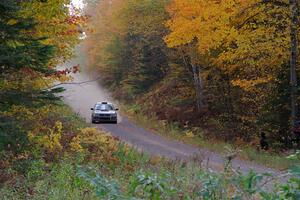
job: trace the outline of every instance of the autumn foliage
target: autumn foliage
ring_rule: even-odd
[[[87,41],[87,50],[89,54],[89,66],[99,71],[103,77],[103,82],[108,86],[114,88],[116,97],[131,101],[136,101],[144,106],[144,112],[151,115],[155,114],[159,119],[178,122],[183,126],[189,124],[189,128],[200,127],[207,129],[209,133],[208,137],[221,138],[232,142],[237,141],[257,141],[262,131],[266,132],[268,140],[275,147],[292,147],[298,135],[293,132],[295,119],[290,115],[294,109],[291,92],[290,73],[295,73],[290,66],[291,50],[291,19],[292,15],[291,8],[299,10],[287,1],[239,0],[224,0],[220,1],[196,0],[149,1],[125,0],[127,1],[102,1],[95,10],[98,14],[91,24],[93,31]],[[299,25],[296,29],[299,36]]]
[[[61,115],[62,110],[68,112],[62,105],[59,95],[56,93],[62,92],[64,88],[58,87],[53,87],[54,83],[58,83],[71,80],[70,74],[79,72],[79,66],[69,66],[65,69],[57,70],[56,65],[60,64],[73,55],[73,49],[79,42],[80,29],[83,29],[88,18],[77,11],[72,12],[68,6],[69,1],[65,0],[45,1],[25,1],[9,0],[0,2],[0,106],[0,145],[1,159],[0,163],[4,163],[0,168],[0,180],[4,171],[18,162],[29,162],[29,160],[42,158],[46,161],[55,161],[69,149],[69,144],[76,133],[75,127],[68,124],[68,120]]]

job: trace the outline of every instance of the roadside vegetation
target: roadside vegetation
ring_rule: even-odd
[[[63,91],[59,84],[63,82],[72,80],[70,74],[79,72],[78,66],[69,66],[65,69],[57,70],[56,66],[61,64],[71,57],[74,47],[79,43],[78,39],[81,31],[85,26],[88,17],[81,15],[76,9],[71,12],[67,0],[29,1],[8,0],[0,2],[0,136],[0,199],[73,199],[151,199],[155,200],[164,199],[267,199],[300,199],[300,167],[296,165],[280,175],[260,174],[253,172],[243,174],[231,168],[229,162],[224,165],[224,170],[216,173],[207,168],[199,156],[195,155],[189,161],[172,161],[155,156],[151,156],[138,151],[101,130],[93,128],[64,104],[59,96],[59,92]],[[295,160],[300,158],[300,153],[297,152],[289,157]]]
[[[297,2],[291,1],[238,0],[212,1],[160,0],[118,0],[114,1],[104,0],[99,3],[95,10],[98,14],[93,17],[89,27],[93,30],[86,42],[86,46],[89,57],[89,66],[100,73],[104,84],[114,92],[114,96],[125,104],[137,105],[140,112],[159,121],[165,121],[170,124],[176,124],[179,128],[191,131],[196,136],[213,142],[220,141],[238,146],[247,146],[274,154],[283,155],[293,149],[299,148],[300,140],[297,106],[299,101],[295,79],[299,74],[295,67],[299,60],[297,52],[299,48],[295,35],[299,34],[299,6]]]
[[[216,172],[206,168],[205,161],[196,155],[188,161],[172,161],[140,152],[102,131],[89,127],[80,117],[76,115],[66,105],[57,105],[52,107],[46,118],[35,118],[34,121],[45,120],[51,120],[56,121],[53,127],[40,134],[40,140],[28,140],[27,148],[17,151],[13,148],[1,150],[0,181],[0,189],[1,199],[117,199],[121,200],[132,199],[211,199],[299,199],[300,169],[296,166],[290,170],[276,176],[268,174],[258,174],[254,172],[243,174],[232,169],[229,163],[224,166],[224,170]],[[299,159],[299,154],[295,154],[290,159]]]
[[[142,126],[147,129],[152,131],[165,137],[181,141],[188,144],[201,148],[207,149],[216,152],[225,157],[231,154],[236,154],[236,157],[242,160],[250,161],[264,166],[279,170],[286,170],[295,165],[300,164],[300,160],[292,160],[288,158],[289,153],[280,153],[264,151],[261,150],[258,143],[255,147],[253,144],[235,143],[234,144],[225,142],[221,139],[209,139],[204,136],[206,133],[204,129],[198,128],[181,127],[178,123],[174,122],[169,122],[165,120],[158,120],[155,114],[147,115],[139,105],[135,104],[132,105],[124,104],[122,106],[122,114],[128,117],[137,124]]]

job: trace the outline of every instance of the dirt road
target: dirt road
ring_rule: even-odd
[[[118,137],[122,140],[133,145],[142,151],[147,152],[151,154],[164,156],[173,159],[177,158],[186,159],[196,154],[201,155],[205,161],[209,160],[209,167],[216,170],[221,170],[224,160],[222,156],[207,150],[198,148],[184,144],[180,142],[168,139],[158,135],[137,125],[124,116],[118,115],[118,124],[101,124],[93,125],[109,132],[113,135]],[[119,104],[113,100],[105,89],[99,85],[100,84],[96,81],[86,83],[65,85],[66,91],[63,95],[66,103],[68,104],[77,112],[89,122],[90,122],[91,113],[90,108],[98,101],[110,101]],[[271,172],[276,173],[274,170],[248,162],[242,161],[237,159],[233,161],[233,165],[236,169],[239,168],[244,172],[254,169],[258,172]],[[85,70],[85,54],[78,47],[77,51],[79,55],[67,64],[69,66],[80,64],[81,68]],[[82,72],[74,76],[74,82],[81,83],[89,80],[93,80],[98,76],[92,75],[88,75],[83,71]]]

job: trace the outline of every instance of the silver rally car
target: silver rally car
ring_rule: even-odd
[[[111,122],[117,124],[117,112],[118,108],[115,108],[113,104],[108,102],[97,102],[94,107],[95,108],[91,108],[92,112],[93,110],[91,118],[92,123],[103,122]]]

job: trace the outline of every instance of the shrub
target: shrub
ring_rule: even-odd
[[[175,192],[176,194],[176,189],[170,185],[170,178],[171,174],[169,173],[164,173],[160,175],[157,174],[149,171],[147,172],[139,171],[131,178],[130,183],[129,194],[142,198],[154,200],[165,199],[170,199],[171,195],[172,197]]]
[[[106,133],[95,128],[94,128],[86,127],[88,128],[84,128],[79,131],[78,135],[73,138],[70,144],[70,148],[72,151],[79,152],[84,152],[87,156],[88,160],[99,160],[106,161],[110,163],[118,163],[119,161],[114,155],[114,154],[118,149],[118,144],[114,138],[110,135]]]
[[[110,200],[110,199],[121,200],[129,199],[123,194],[122,193],[119,184],[114,180],[109,180],[103,176],[101,174],[97,173],[95,169],[91,167],[86,167],[88,168],[79,168],[77,175],[86,181],[92,186],[97,197],[101,199],[105,199]]]

